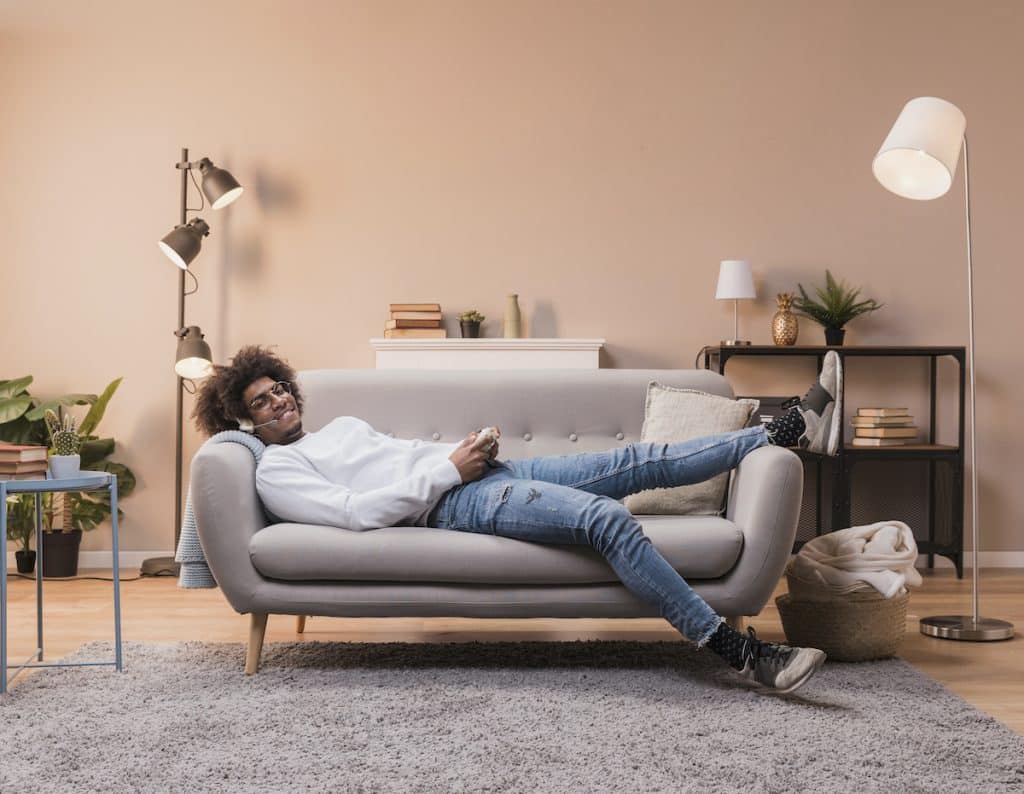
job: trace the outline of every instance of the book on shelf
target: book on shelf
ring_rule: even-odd
[[[440,312],[441,308],[440,303],[391,303],[389,306],[389,312],[414,311]]]
[[[0,473],[12,474],[29,473],[37,471],[46,471],[49,463],[45,460],[32,460],[34,461],[12,462],[0,462]]]
[[[878,417],[909,416],[909,412],[907,408],[888,407],[867,407],[865,408],[859,408],[857,412],[857,416]]]
[[[912,427],[892,427],[868,428],[858,427],[855,431],[855,436],[861,438],[916,438],[918,433],[918,427],[910,426]]]
[[[409,328],[407,329],[388,329],[384,331],[384,339],[413,338],[446,338],[446,330],[443,328]]]
[[[10,462],[45,461],[47,458],[47,446],[31,445],[0,444],[0,462]]]
[[[390,320],[426,320],[441,321],[442,315],[440,311],[390,311]]]
[[[902,426],[913,425],[913,417],[908,415],[883,417],[863,416],[857,416],[851,417],[851,424],[856,427]]]
[[[904,446],[908,443],[905,439],[893,438],[875,438],[855,437],[851,442],[853,446],[866,447],[877,447]]]
[[[393,319],[386,322],[385,329],[426,328],[441,328],[441,320],[425,319]]]
[[[19,480],[46,480],[46,471],[44,470],[39,472],[12,474],[6,473],[0,473],[0,480],[4,481]]]

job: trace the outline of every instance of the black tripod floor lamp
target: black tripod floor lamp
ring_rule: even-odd
[[[198,281],[188,267],[200,252],[202,239],[210,233],[210,226],[201,217],[187,218],[187,212],[198,212],[205,208],[204,196],[214,210],[225,208],[241,195],[243,189],[230,173],[217,167],[207,157],[191,163],[188,158],[188,148],[182,148],[181,159],[175,166],[181,173],[180,219],[178,224],[158,242],[159,249],[180,269],[177,327],[174,333],[178,339],[175,368],[176,377],[176,434],[175,457],[174,548],[177,548],[182,522],[182,446],[183,392],[186,382],[204,378],[212,372],[212,354],[199,326],[185,326],[185,297],[198,289]],[[177,575],[179,567],[172,556],[151,558],[143,562],[140,573],[145,576]],[[195,169],[202,174],[201,188],[197,183],[201,201],[201,207],[188,207],[188,187],[189,177],[196,184]],[[191,277],[195,285],[191,291],[185,292],[185,274]]]

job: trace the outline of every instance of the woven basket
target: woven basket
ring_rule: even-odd
[[[782,594],[775,599],[788,643],[793,646],[817,648],[824,651],[830,659],[841,661],[864,661],[890,657],[896,654],[904,636],[909,592],[886,599],[872,589],[874,595],[861,591],[827,600],[798,600],[790,594]]]
[[[837,599],[864,600],[873,600],[881,597],[877,589],[865,582],[861,581],[846,589],[839,589],[818,581],[811,581],[797,577],[787,570],[786,573],[788,592],[794,600],[803,601],[832,601]]]

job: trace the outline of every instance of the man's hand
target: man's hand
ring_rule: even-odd
[[[498,449],[497,441],[487,450],[481,449],[477,446],[478,432],[473,432],[462,441],[457,449],[448,458],[456,465],[463,483],[470,482],[479,478],[487,468],[486,460],[496,457]]]

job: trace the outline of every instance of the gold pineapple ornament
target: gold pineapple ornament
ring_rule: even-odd
[[[798,334],[798,318],[791,310],[792,304],[795,297],[793,293],[777,293],[776,298],[778,309],[772,319],[772,338],[776,346],[790,346],[795,344]]]

